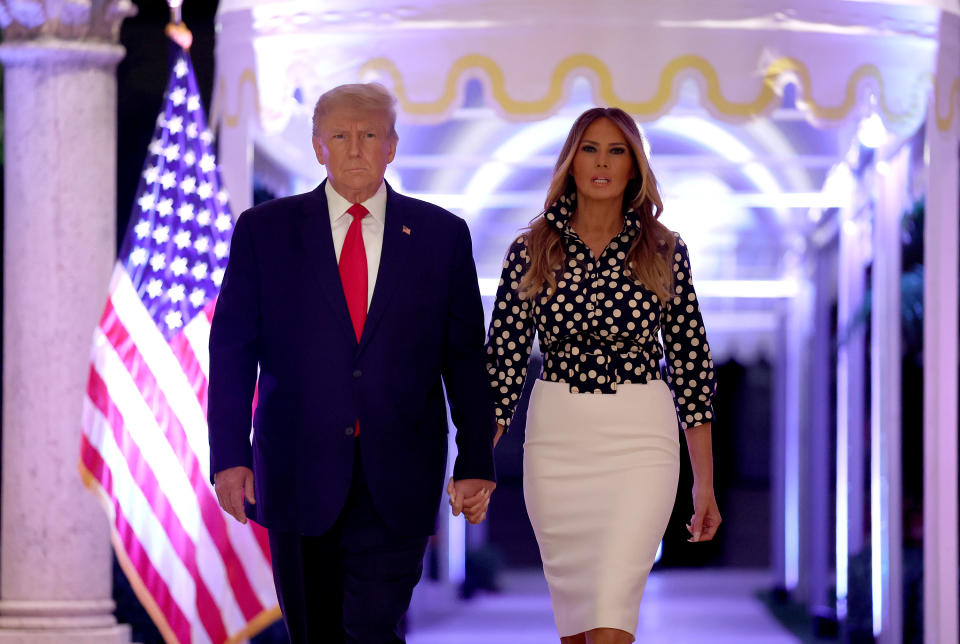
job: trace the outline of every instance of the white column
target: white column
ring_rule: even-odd
[[[802,489],[801,504],[801,585],[806,596],[806,603],[811,614],[818,618],[833,618],[829,605],[831,573],[829,558],[832,549],[830,525],[832,517],[830,511],[831,474],[830,415],[830,355],[833,350],[830,342],[812,341],[805,345],[809,364],[807,389],[808,401],[803,436],[804,457],[801,472]],[[822,339],[831,338],[830,308],[835,288],[835,268],[836,242],[832,240],[819,247],[812,246],[813,284],[812,338]]]
[[[253,146],[249,130],[250,126],[245,118],[240,118],[232,126],[223,121],[219,132],[217,161],[220,167],[221,176],[228,192],[230,206],[234,217],[239,216],[243,211],[252,206],[253,196]]]
[[[81,404],[88,374],[91,337],[105,301],[107,283],[115,256],[116,196],[116,65],[124,50],[114,42],[119,22],[132,11],[127,2],[110,2],[96,8],[75,2],[72,9],[89,12],[87,25],[76,12],[65,25],[53,9],[36,2],[0,12],[4,35],[0,58],[5,66],[5,193],[2,537],[0,556],[0,644],[110,644],[130,641],[129,627],[117,625],[112,613],[110,540],[107,516],[82,483],[78,471]]]
[[[958,136],[960,132],[957,97],[949,90],[960,74],[960,18],[946,13],[941,19],[935,102],[930,108],[926,131],[928,152],[928,195],[926,203],[924,253],[924,531],[924,642],[960,642],[958,626],[958,445],[957,440],[958,418],[957,398],[958,384],[958,257],[960,204],[958,200],[958,164]],[[944,120],[949,113],[952,121]]]
[[[846,618],[850,556],[859,553],[864,545],[863,531],[865,490],[864,482],[866,457],[864,452],[865,392],[865,329],[861,326],[854,328],[856,312],[862,304],[866,289],[864,265],[869,242],[860,223],[855,218],[855,210],[851,205],[840,212],[840,241],[838,275],[838,305],[837,324],[839,343],[837,361],[836,540],[836,573],[837,617],[841,620]]]
[[[906,201],[905,181],[909,151],[903,150],[877,177],[877,203],[874,223],[873,304],[871,315],[871,501],[872,567],[874,634],[878,636],[878,644],[900,644],[903,632],[902,609],[902,512],[901,421],[901,316],[900,307],[901,259],[901,217]]]

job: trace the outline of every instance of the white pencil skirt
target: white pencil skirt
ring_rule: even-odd
[[[531,394],[524,447],[524,490],[526,506],[540,549],[559,636],[568,636],[598,628],[617,628],[636,635],[639,607],[645,584],[673,508],[679,476],[679,430],[672,396],[666,384],[659,379],[646,384],[620,384],[615,394],[570,394],[568,384],[538,380]]]

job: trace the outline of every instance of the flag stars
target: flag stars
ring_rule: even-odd
[[[160,180],[161,184],[166,191],[170,189],[177,183],[176,174],[174,171],[168,171],[163,174]]]
[[[146,220],[141,220],[143,221],[138,222],[134,228],[135,233],[138,239],[143,239],[149,235],[151,226],[150,222]]]
[[[199,95],[195,94],[190,96],[187,100],[187,109],[189,112],[193,112],[197,111],[200,107],[200,100]]]
[[[189,203],[183,203],[178,209],[177,214],[181,221],[181,223],[185,223],[189,221],[194,219],[194,208],[193,204]]]
[[[225,206],[227,203],[229,198],[226,190],[221,189],[217,194],[217,198],[220,204]]]
[[[213,134],[209,129],[205,129],[200,136],[202,142],[208,145],[212,144],[213,138]]]
[[[227,242],[223,241],[218,241],[215,245],[214,251],[215,255],[218,259],[223,259],[226,255],[228,250],[228,246]]]
[[[194,278],[199,281],[207,277],[208,268],[207,264],[203,262],[198,262],[193,268],[191,272]]]
[[[187,65],[185,59],[181,58],[180,57],[174,67],[174,71],[177,77],[177,78],[181,78],[186,74],[187,70]]]
[[[164,151],[164,147],[162,141],[155,138],[149,143],[148,150],[151,155],[157,156],[161,155]]]
[[[216,228],[221,232],[225,232],[231,228],[232,224],[232,219],[229,214],[223,213],[217,216],[215,224]]]
[[[211,214],[209,210],[205,208],[200,210],[197,214],[197,223],[201,226],[209,226],[211,219]],[[201,184],[201,188],[198,192],[198,195],[202,197],[201,191],[203,187],[203,184]]]
[[[170,93],[170,99],[173,104],[178,107],[183,104],[186,100],[186,88],[180,87]]]
[[[180,133],[183,129],[183,119],[180,115],[168,120],[167,126],[171,134],[175,135]]]
[[[163,244],[167,242],[169,238],[169,226],[161,226],[155,229],[152,236],[157,244]]]
[[[225,270],[222,268],[217,268],[211,273],[211,278],[216,287],[219,288],[221,285],[224,276]]]
[[[196,161],[196,156],[192,150],[189,150],[184,154],[183,159],[184,163],[188,166],[193,166]]]
[[[189,298],[190,302],[196,309],[202,306],[206,298],[206,293],[202,289],[196,288],[191,292]]]
[[[159,174],[159,166],[148,166],[142,175],[147,184],[150,185],[154,184],[158,180]]]
[[[189,139],[193,140],[197,138],[198,134],[198,127],[196,123],[190,123],[186,128],[186,133]]]
[[[197,190],[197,194],[201,199],[206,200],[210,198],[212,194],[212,185],[208,182],[201,182]]]
[[[177,311],[171,311],[165,316],[164,320],[170,330],[179,328],[183,325],[181,312]]]
[[[174,236],[174,241],[177,246],[181,250],[190,246],[191,244],[191,233],[187,230],[182,230]]]
[[[209,248],[209,238],[205,236],[200,236],[194,243],[194,248],[197,253],[204,253],[208,252]]]
[[[175,276],[179,277],[187,272],[187,258],[177,256],[174,260],[170,265],[170,269]]]
[[[154,278],[148,284],[146,289],[149,296],[153,299],[157,298],[162,294],[163,288],[162,282],[160,279]]]
[[[213,171],[216,167],[215,160],[213,156],[209,154],[203,154],[199,163],[199,167],[204,173],[208,173]]]
[[[179,303],[184,299],[185,295],[185,288],[183,284],[176,284],[169,288],[167,292],[167,296],[171,302],[175,303]]]
[[[163,154],[167,161],[168,162],[172,162],[178,160],[180,157],[180,150],[178,144],[173,144],[168,146],[163,150]]]
[[[151,257],[150,262],[151,267],[154,271],[158,272],[162,270],[166,267],[166,259],[165,254],[161,253],[156,253]]]
[[[155,196],[152,192],[148,192],[143,194],[138,201],[141,211],[145,213],[149,212],[154,209],[156,200]]]
[[[180,183],[180,188],[182,192],[186,195],[193,194],[196,190],[196,178],[193,176],[186,176]],[[191,217],[192,219],[192,212]]]
[[[156,207],[156,211],[160,216],[165,217],[169,216],[173,211],[173,203],[172,199],[169,198],[161,200]]]
[[[145,248],[139,247],[134,249],[131,253],[130,258],[130,262],[135,266],[141,266],[145,264],[147,260],[147,252]]]

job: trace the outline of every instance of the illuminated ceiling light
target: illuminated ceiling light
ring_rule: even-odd
[[[742,173],[763,193],[778,193],[782,191],[780,184],[772,173],[760,163],[753,161],[755,153],[739,139],[721,126],[698,117],[686,116],[665,116],[657,121],[653,129],[658,132],[663,132],[694,143],[713,152],[735,164],[743,164]]]
[[[572,122],[569,117],[553,117],[525,127],[500,145],[491,155],[493,160],[482,165],[473,175],[464,190],[465,205],[461,214],[468,222],[486,206],[488,198],[507,177],[512,170],[511,164],[528,159],[538,151],[566,137]]]

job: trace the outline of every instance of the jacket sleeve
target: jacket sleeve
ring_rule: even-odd
[[[496,481],[492,443],[495,430],[492,408],[484,372],[483,353],[483,312],[469,229],[464,221],[457,219],[458,226],[450,285],[449,304],[442,375],[450,407],[451,417],[456,428],[457,455],[453,475],[456,480],[475,478]]]
[[[665,305],[662,332],[666,357],[667,379],[673,394],[681,426],[686,429],[709,422],[713,419],[712,403],[716,388],[715,371],[695,291],[693,286],[687,247],[679,235],[675,234],[676,242],[673,261],[674,288],[675,296]]]
[[[256,383],[258,366],[258,344],[260,321],[257,269],[249,215],[245,213],[238,218],[232,237],[230,255],[211,324],[209,345],[210,355],[210,370],[208,396],[208,417],[210,452],[210,482],[217,472],[235,466],[252,467],[252,451],[250,439],[252,424],[252,402]]]
[[[528,367],[535,327],[530,300],[521,299],[519,295],[519,283],[528,266],[528,259],[524,237],[520,236],[514,241],[507,253],[492,313],[486,341],[486,366],[494,401],[496,421],[509,428],[513,413],[523,388]]]

